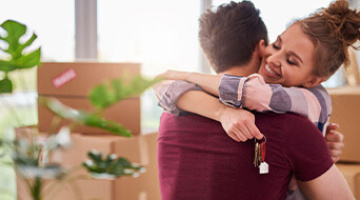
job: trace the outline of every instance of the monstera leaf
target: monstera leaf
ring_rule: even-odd
[[[141,173],[145,172],[145,168],[137,164],[134,164],[129,161],[125,158],[122,157],[118,158],[116,154],[110,154],[103,158],[102,154],[95,150],[91,150],[93,151],[88,152],[88,156],[90,159],[84,162],[83,161],[83,166],[92,174],[94,178],[113,178],[123,176],[132,176],[136,177]]]
[[[131,78],[130,83],[125,83],[128,78],[122,77],[124,78],[114,79],[109,82],[106,82],[94,87],[90,93],[89,99],[93,106],[100,109],[104,109],[120,101],[130,97],[139,95],[151,86],[156,83],[162,80],[161,78],[147,79],[139,75]]]
[[[52,112],[56,115],[62,118],[70,120],[78,124],[86,125],[87,126],[99,128],[113,133],[122,136],[127,137],[131,137],[131,132],[118,123],[113,121],[107,120],[96,114],[74,109],[63,104],[59,101],[55,99],[51,99],[42,97],[39,97],[39,102],[44,105]]]
[[[20,43],[20,38],[24,36],[27,29],[25,25],[12,20],[8,20],[3,22],[0,26],[5,32],[0,35],[0,40],[5,44],[0,46],[0,50],[8,57],[4,58],[0,58],[0,71],[3,71],[5,74],[4,78],[0,82],[0,93],[11,93],[13,89],[11,80],[8,77],[8,73],[15,70],[22,69],[31,68],[40,65],[41,48],[37,48],[37,49],[27,53],[24,52],[24,49],[29,47],[36,40],[37,36],[34,32],[26,42]]]

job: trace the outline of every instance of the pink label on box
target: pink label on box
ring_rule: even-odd
[[[57,88],[61,87],[62,86],[76,77],[76,75],[75,71],[71,68],[62,73],[58,76],[52,80],[53,85]]]

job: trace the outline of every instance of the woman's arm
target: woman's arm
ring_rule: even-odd
[[[221,75],[201,74],[202,73],[186,72],[169,70],[164,73],[158,76],[166,79],[177,80],[182,80],[194,83],[198,85],[203,89],[209,93],[214,95],[219,96],[218,87],[221,79]]]
[[[279,84],[267,84],[260,75],[255,74],[245,78],[233,76],[224,75],[221,80],[219,87],[220,99],[224,104],[240,107],[245,107],[251,110],[255,110],[260,112],[269,111],[280,113],[291,112],[299,114],[309,119],[323,132],[326,121],[327,122],[331,112],[331,99],[329,95],[321,85],[311,88],[289,87],[284,87]]]
[[[201,89],[193,83],[182,81],[165,80],[154,85],[153,87],[155,94],[159,100],[158,105],[164,109],[164,111],[165,111],[174,115],[178,116],[181,114],[181,110],[178,108],[177,103],[181,95],[190,90],[196,90]]]
[[[158,106],[163,107],[165,111],[173,114],[179,116],[182,110],[198,114],[211,119],[221,122],[224,129],[230,137],[237,141],[245,141],[254,137],[261,139],[262,135],[255,125],[255,119],[253,114],[248,111],[240,109],[231,108],[220,103],[218,99],[200,90],[195,84],[184,81],[164,81],[157,84],[153,87],[155,93],[159,100]]]
[[[255,110],[260,112],[269,111],[278,113],[293,112],[304,116],[311,120],[322,132],[325,136],[325,127],[331,112],[331,99],[329,95],[321,85],[311,88],[289,87],[284,87],[279,84],[267,84],[260,75],[254,74],[248,77],[244,77],[224,75],[221,77],[217,75],[212,75],[184,72],[180,72],[170,70],[161,75],[161,76],[167,79],[184,80],[198,84],[206,91],[215,95],[219,96],[221,102],[227,105],[238,107],[243,107],[251,110]]]
[[[255,137],[262,140],[263,136],[258,129],[255,124],[255,118],[253,114],[248,111],[241,109],[232,108],[224,105],[220,103],[218,99],[205,93],[201,91],[188,91],[181,96],[177,103],[178,107],[183,110],[195,113],[209,118],[220,122],[228,135],[233,139],[237,141],[246,141],[247,139],[251,139]]]
[[[204,90],[217,96],[219,96],[220,101],[227,105],[238,107],[244,107],[251,110],[255,110],[260,112],[269,111],[280,113],[291,112],[299,114],[309,119],[324,133],[324,127],[327,122],[331,112],[331,100],[329,95],[321,85],[313,88],[288,87],[284,87],[279,84],[267,84],[260,75],[256,74],[246,77],[233,76],[225,75],[221,77],[217,75],[211,75],[195,73],[173,71],[169,70],[160,76],[168,79],[183,80],[195,83],[202,87]]]

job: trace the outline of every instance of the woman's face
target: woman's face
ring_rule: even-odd
[[[264,77],[265,82],[270,83],[277,83],[287,87],[294,86],[303,86],[314,77],[313,73],[314,63],[314,46],[310,39],[302,32],[298,23],[291,26],[280,35],[275,42],[267,46],[264,51],[264,59],[263,59],[258,73]]]

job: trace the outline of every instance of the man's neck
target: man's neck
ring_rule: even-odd
[[[223,72],[219,73],[221,75],[225,74],[237,76],[248,76],[254,73],[257,73],[258,69],[259,68],[253,65],[247,64],[249,65],[235,66],[234,66]]]
[[[257,73],[259,69],[261,61],[259,58],[259,56],[257,54],[253,53],[252,57],[248,63],[243,65],[238,66],[234,66],[218,74],[221,74],[219,75],[225,74],[237,76],[248,76],[254,73]]]

